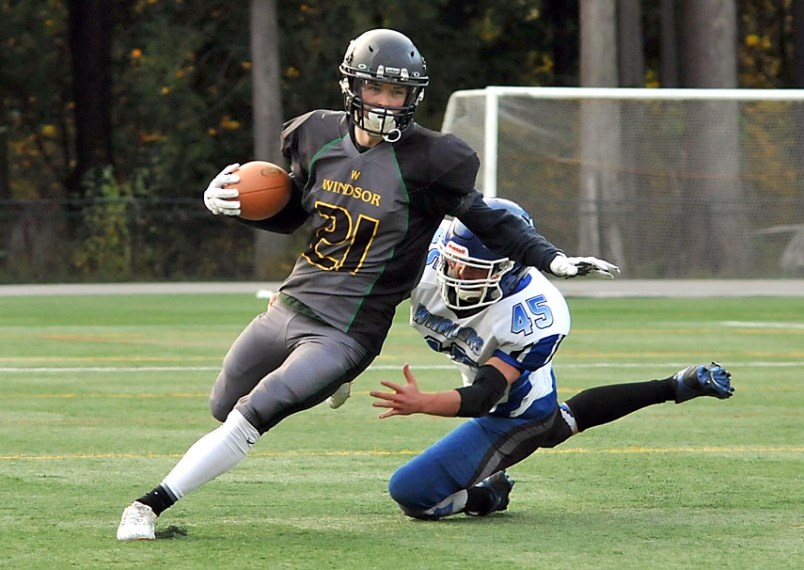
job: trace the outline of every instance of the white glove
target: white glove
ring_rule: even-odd
[[[240,163],[235,163],[227,166],[212,180],[204,193],[204,202],[207,208],[215,215],[221,215],[237,216],[241,213],[239,200],[231,200],[239,197],[239,191],[235,188],[224,188],[224,185],[240,183],[240,178],[237,174],[233,174],[239,167]]]
[[[614,278],[614,273],[619,273],[620,271],[618,267],[606,261],[598,259],[594,257],[567,257],[560,253],[550,264],[550,271],[555,275],[559,277],[569,278],[577,276],[584,276],[590,273],[596,273],[602,276],[610,278]]]
[[[348,382],[343,384],[337,389],[335,393],[326,400],[330,408],[336,409],[342,406],[350,396],[351,383]]]

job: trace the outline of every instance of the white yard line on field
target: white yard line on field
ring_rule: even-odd
[[[726,321],[721,323],[721,326],[733,328],[761,328],[784,329],[793,329],[804,330],[804,323],[788,322],[763,322],[741,321]]]

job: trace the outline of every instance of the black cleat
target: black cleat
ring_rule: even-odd
[[[493,474],[476,485],[475,487],[488,489],[491,493],[491,504],[489,509],[482,512],[476,512],[466,511],[466,514],[473,516],[485,516],[495,512],[507,510],[509,503],[509,496],[515,481],[509,477],[505,471],[501,470]]]

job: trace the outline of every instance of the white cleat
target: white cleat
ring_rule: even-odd
[[[351,383],[347,383],[349,382],[343,384],[337,389],[335,393],[326,400],[330,408],[336,409],[342,406],[347,400],[350,396]]]
[[[137,501],[133,501],[123,512],[120,524],[117,531],[117,539],[121,541],[144,540],[155,540],[155,525],[157,516],[150,507]]]

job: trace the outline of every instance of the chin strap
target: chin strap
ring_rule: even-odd
[[[394,128],[388,133],[381,136],[386,142],[393,143],[397,142],[401,138],[402,134],[399,128]]]

